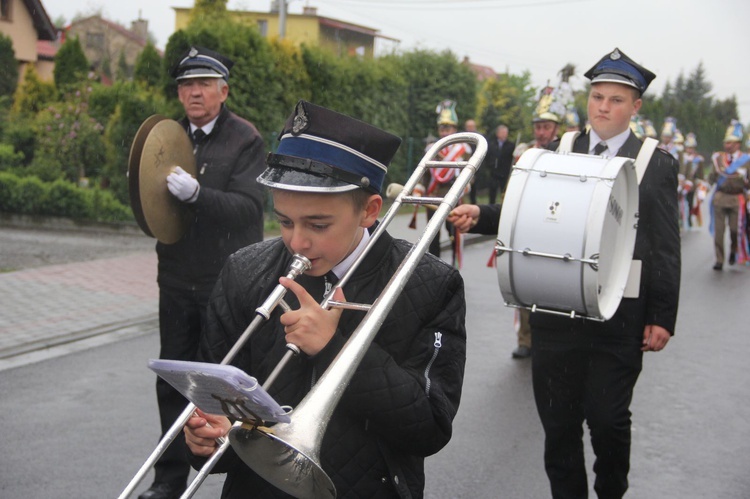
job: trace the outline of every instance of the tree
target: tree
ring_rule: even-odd
[[[118,81],[126,81],[131,79],[131,69],[127,63],[124,52],[120,50],[119,57],[117,63],[117,67],[115,75],[115,79]]]
[[[148,42],[136,60],[134,71],[134,80],[144,84],[149,87],[157,87],[161,82],[163,68],[161,58],[153,44]]]
[[[66,40],[59,49],[55,58],[54,76],[54,80],[57,87],[61,91],[68,87],[74,86],[80,82],[85,81],[90,67],[77,36]]]
[[[0,67],[5,68],[0,74],[0,97],[9,96],[13,95],[17,87],[19,72],[12,41],[9,37],[0,34]]]
[[[477,118],[481,127],[486,133],[491,134],[498,125],[506,124],[514,137],[517,133],[527,132],[530,125],[535,93],[531,86],[530,73],[526,72],[519,77],[507,73],[485,80],[478,93],[477,112]]]
[[[210,19],[213,22],[222,22],[228,20],[227,7],[226,9],[227,0],[195,0],[194,7],[190,14],[190,24],[203,22]]]

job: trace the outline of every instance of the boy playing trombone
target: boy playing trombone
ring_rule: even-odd
[[[283,128],[277,153],[269,155],[267,169],[257,180],[271,189],[275,213],[281,228],[281,237],[253,245],[232,255],[223,269],[210,300],[206,333],[201,342],[202,360],[219,363],[255,315],[255,308],[280,283],[290,290],[286,299],[292,310],[284,313],[277,309],[247,343],[232,363],[263,382],[286,353],[289,342],[303,351],[286,366],[267,391],[281,404],[295,407],[332,362],[364,315],[361,311],[322,308],[318,303],[364,251],[377,224],[383,200],[380,194],[387,168],[400,143],[399,138],[365,123],[301,100]],[[425,253],[364,355],[333,413],[321,444],[320,464],[331,479],[339,497],[423,497],[425,457],[437,452],[449,441],[461,394],[466,347],[464,286],[459,272],[440,260]],[[374,303],[412,246],[407,242],[393,239],[387,232],[375,241],[335,299],[361,303]],[[222,497],[288,497],[254,472],[230,448],[213,471],[227,473]],[[217,438],[226,435],[231,425],[227,417],[198,413],[185,427],[186,440],[196,466],[215,451]],[[283,277],[293,254],[301,254],[309,259],[312,267],[295,281]]]

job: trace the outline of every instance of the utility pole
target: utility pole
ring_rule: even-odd
[[[279,38],[284,40],[286,29],[286,0],[278,0],[279,14]]]

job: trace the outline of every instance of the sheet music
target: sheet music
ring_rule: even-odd
[[[277,402],[258,384],[257,380],[235,366],[175,360],[150,359],[147,366],[166,381],[202,411],[215,414],[224,414],[233,419],[244,421],[259,418],[265,422],[289,422],[290,418]]]

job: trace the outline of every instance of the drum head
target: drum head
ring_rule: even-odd
[[[137,222],[143,232],[165,244],[173,244],[179,240],[191,224],[193,217],[186,205],[178,200],[167,189],[166,178],[177,165],[191,175],[196,176],[195,160],[190,140],[182,126],[175,121],[155,114],[143,122],[136,135],[130,153],[128,170],[130,203]]]

